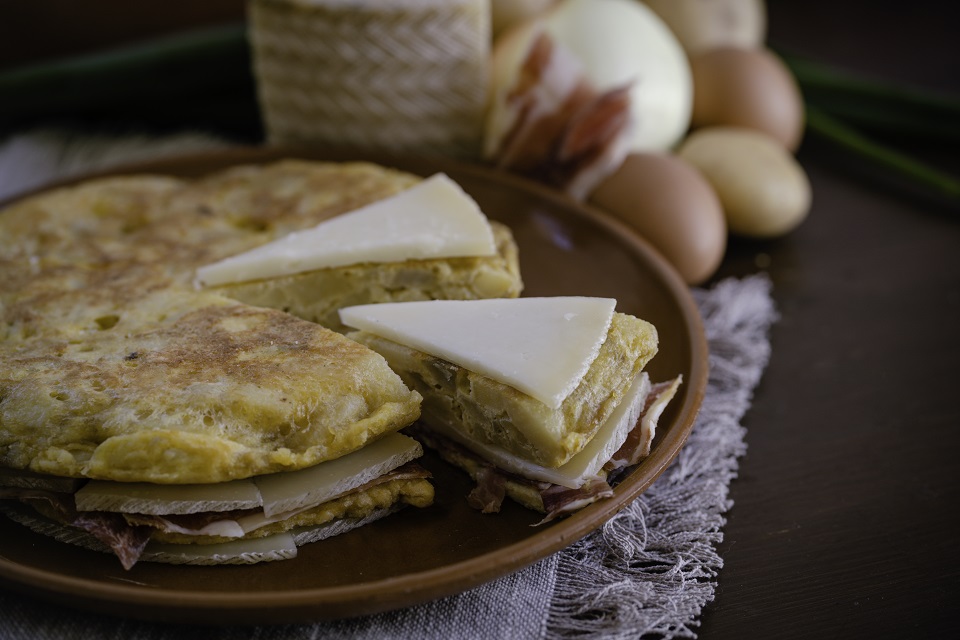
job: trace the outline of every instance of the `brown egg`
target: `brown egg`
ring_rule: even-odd
[[[773,53],[764,48],[751,50],[731,47],[725,47],[708,50],[692,57],[690,62],[694,86],[694,94],[691,124],[693,128],[716,125],[742,126],[759,130],[779,141],[792,152],[799,146],[804,126],[804,109],[802,97],[798,84],[785,64]]]
[[[648,241],[672,264],[688,284],[701,284],[715,272],[724,255],[727,239],[727,227],[720,201],[708,182],[697,170],[676,156],[656,153],[635,153],[628,156],[618,170],[602,182],[590,196],[590,201],[626,223]]]

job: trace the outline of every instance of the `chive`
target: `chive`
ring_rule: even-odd
[[[862,134],[852,127],[824,112],[815,106],[807,105],[807,131],[818,135],[852,152],[875,166],[905,178],[916,185],[925,188],[955,204],[960,204],[960,181],[906,154],[884,145]]]
[[[796,56],[778,52],[796,78],[807,103],[815,106],[823,112],[857,126],[897,136],[923,138],[941,143],[952,143],[960,141],[960,100],[955,96],[915,87],[902,86],[866,77]]]
[[[126,105],[137,106],[148,104],[172,114],[190,111],[189,101],[210,96],[232,95],[244,100],[255,100],[255,90],[245,24],[233,24],[177,34],[136,45],[94,54],[42,63],[0,72],[0,120],[5,122],[54,116],[93,113],[103,110],[116,112]]]

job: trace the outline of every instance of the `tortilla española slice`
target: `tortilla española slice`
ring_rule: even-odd
[[[421,300],[516,298],[522,289],[517,248],[510,229],[488,219],[469,195],[444,173],[437,173],[397,193],[318,224],[197,269],[196,286],[216,289],[228,297],[251,304],[279,308],[342,333],[348,329],[339,321],[338,309],[357,304]]]

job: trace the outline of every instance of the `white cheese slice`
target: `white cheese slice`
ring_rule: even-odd
[[[579,383],[596,357],[606,337],[614,312],[616,300],[608,298],[558,297],[471,300],[446,300],[359,305],[339,310],[341,322],[453,363],[517,389],[556,409]]]
[[[85,479],[44,475],[24,470],[19,470],[0,468],[0,487],[8,487],[43,490],[66,493],[72,493],[85,482]]]
[[[77,509],[81,511],[108,511],[156,515],[183,514],[264,507],[262,511],[241,518],[239,527],[246,531],[289,517],[293,512],[314,506],[352,490],[422,455],[422,448],[417,441],[395,432],[345,456],[304,469],[215,484],[162,485],[143,483],[122,483],[103,481],[91,481],[75,493]]]
[[[140,560],[161,562],[172,564],[194,565],[253,564],[261,562],[290,559],[297,556],[297,547],[293,537],[288,533],[281,533],[266,537],[245,539],[215,544],[174,544],[148,543]]]
[[[255,508],[261,506],[262,502],[257,486],[250,480],[245,479],[221,483],[205,484],[165,485],[145,483],[124,483],[95,480],[89,482],[75,493],[76,506],[79,511],[106,511],[149,514],[153,515],[182,514]]]
[[[254,481],[259,489],[263,504],[263,514],[269,521],[282,520],[291,515],[296,510],[310,507],[327,501],[363,485],[422,455],[422,449],[418,441],[398,433],[392,433],[348,455],[301,470],[255,477]],[[251,530],[244,520],[255,516],[248,516],[240,521],[246,530]]]
[[[490,224],[474,200],[455,182],[443,173],[435,175],[402,192],[323,222],[313,228],[292,233],[275,241],[198,269],[196,275],[197,286],[210,286],[283,276],[319,269],[366,263],[381,263],[420,259],[495,255],[496,249]]]
[[[619,405],[583,450],[560,467],[552,468],[541,466],[519,457],[499,447],[474,440],[455,427],[435,422],[430,423],[439,433],[464,446],[503,470],[531,479],[555,484],[571,488],[579,488],[589,479],[598,475],[604,465],[623,445],[631,431],[639,426],[638,422],[651,386],[647,373],[641,371]]]

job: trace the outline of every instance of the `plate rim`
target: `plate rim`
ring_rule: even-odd
[[[416,173],[416,167],[443,166],[447,170],[506,185],[575,212],[625,242],[632,252],[640,253],[653,268],[679,308],[690,343],[690,371],[683,383],[689,390],[677,412],[675,422],[647,459],[656,465],[645,467],[644,481],[618,484],[613,498],[603,502],[607,512],[598,526],[592,505],[527,538],[468,559],[419,572],[345,585],[249,592],[187,590],[81,578],[18,563],[0,554],[0,587],[10,588],[86,610],[113,613],[123,604],[146,607],[130,617],[159,620],[175,611],[181,619],[208,622],[228,613],[244,612],[251,621],[279,622],[310,621],[351,617],[402,608],[458,593],[521,570],[585,537],[636,499],[670,466],[688,439],[706,393],[709,349],[700,313],[688,285],[657,250],[624,223],[588,203],[582,203],[537,182],[486,166],[446,157],[325,147],[266,147],[241,145],[126,163],[55,180],[0,202],[0,208],[38,193],[100,177],[148,172],[182,174],[189,165],[215,164],[223,168],[246,164],[260,164],[285,158],[336,161],[367,161]],[[348,616],[337,610],[346,603],[354,605]]]

